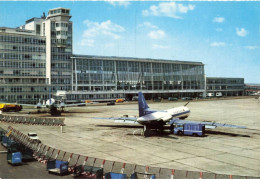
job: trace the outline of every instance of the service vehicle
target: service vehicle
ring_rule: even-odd
[[[216,97],[222,97],[222,92],[216,92]]]
[[[179,124],[175,126],[174,127],[174,134],[182,135],[197,136],[204,136],[205,134],[205,126],[204,124],[190,123],[187,123],[183,124]]]
[[[138,101],[138,96],[134,96],[132,99],[132,101]]]
[[[0,103],[0,110],[4,112],[11,111],[16,111],[17,112],[22,110],[22,106],[17,104],[10,104],[4,103]]]
[[[19,151],[20,145],[20,144],[14,141],[10,140],[9,141],[11,142],[6,142],[10,144],[8,145],[7,146],[7,162],[12,165],[18,165],[22,163],[22,154],[20,150]]]
[[[7,155],[7,161],[8,163],[13,165],[17,165],[22,163],[22,156],[21,152],[16,151],[8,150]]]
[[[68,164],[70,164],[66,161],[56,160],[48,160],[47,165],[47,171],[50,173],[55,173],[61,175],[68,173]]]
[[[124,102],[125,99],[121,98],[120,99],[116,99],[116,103]]]
[[[111,101],[112,102],[107,102],[107,105],[115,105],[115,102]]]
[[[32,142],[38,143],[42,142],[39,140],[39,138],[36,133],[32,132],[29,132],[28,135]]]
[[[206,97],[214,97],[214,93],[208,93],[207,92]]]

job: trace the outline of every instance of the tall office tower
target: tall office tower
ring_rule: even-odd
[[[72,66],[71,55],[72,57],[72,22],[68,20],[71,18],[70,14],[70,10],[65,8],[57,8],[49,10],[49,11],[45,21],[42,24],[42,32],[43,36],[46,36],[46,77],[51,85],[53,93],[59,90],[71,90]]]

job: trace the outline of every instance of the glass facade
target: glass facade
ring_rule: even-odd
[[[215,96],[218,91],[218,93],[221,92],[223,96],[240,96],[244,95],[244,78],[230,78],[212,77],[207,77],[206,80],[206,89],[207,93],[213,93]]]
[[[57,9],[53,9],[49,11],[47,19],[50,19],[51,23],[49,35],[51,36],[51,76],[52,92],[56,92],[58,90],[71,90],[72,68],[72,63],[71,59],[72,53],[72,40],[73,35],[72,22],[68,20],[72,17],[69,15],[70,9],[58,8]]]
[[[45,99],[49,96],[45,92],[48,91],[48,87],[46,84],[46,58],[45,37],[12,33],[0,32],[0,100],[3,101],[23,103],[34,103],[41,99]]]
[[[204,69],[204,65],[200,62],[187,62],[164,60],[127,58],[109,57],[102,57],[80,56],[74,55],[72,59],[73,61],[73,90],[78,91],[119,91],[130,92],[132,91],[136,92],[140,90],[154,93],[163,93],[163,91],[174,93],[177,92],[203,92],[205,88]]]

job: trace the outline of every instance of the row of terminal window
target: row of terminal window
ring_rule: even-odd
[[[0,42],[5,42],[18,43],[33,44],[40,45],[44,45],[46,44],[46,40],[44,39],[33,38],[18,36],[12,36],[4,35],[0,35]]]
[[[44,68],[46,67],[46,63],[30,62],[23,62],[7,61],[0,61],[0,67],[14,68],[18,69],[16,68]]]
[[[47,79],[45,78],[37,78],[39,79],[33,78],[1,78],[0,80],[0,84],[12,84],[10,83],[15,84],[13,83],[18,84],[43,84],[47,83]]]
[[[9,59],[24,60],[45,60],[46,58],[45,54],[41,55],[42,54],[23,54],[7,53],[0,53],[0,59]]]
[[[58,10],[53,10],[49,11],[48,15],[49,13],[49,15],[58,14],[62,13],[65,14],[69,15],[70,10],[62,9],[56,9]]]
[[[0,70],[0,76],[33,76],[42,77],[46,76],[45,70],[35,71],[37,70],[32,71],[28,70]]]
[[[45,47],[40,47],[32,46],[34,47],[29,46],[15,45],[7,45],[1,44],[0,47],[0,49],[5,50],[19,51],[30,52],[41,52],[45,53],[46,50]]]

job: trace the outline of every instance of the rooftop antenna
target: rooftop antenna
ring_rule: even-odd
[[[44,11],[43,14],[41,17],[42,19],[46,19],[46,16]]]

